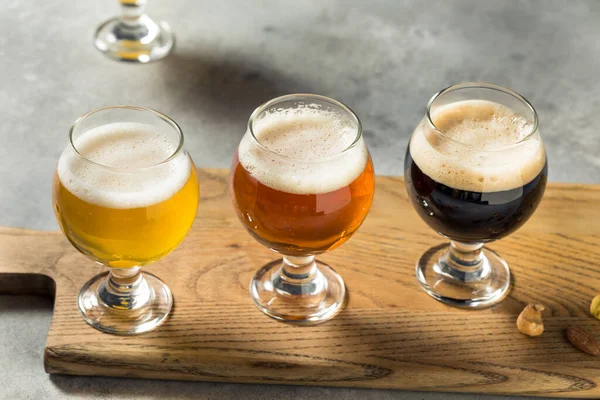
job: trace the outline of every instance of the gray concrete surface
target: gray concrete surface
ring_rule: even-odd
[[[510,87],[526,96],[537,107],[550,161],[550,179],[556,181],[596,183],[600,182],[600,81],[597,75],[600,57],[600,3],[595,0],[518,1],[514,0],[389,1],[193,0],[150,1],[149,14],[168,20],[178,36],[176,52],[166,60],[146,66],[117,63],[104,58],[90,43],[96,25],[119,12],[114,1],[61,1],[4,0],[0,16],[0,225],[56,230],[50,202],[51,175],[61,150],[66,144],[68,127],[78,116],[91,109],[112,104],[138,104],[158,109],[178,120],[186,135],[187,147],[198,166],[227,167],[251,111],[262,102],[277,95],[292,92],[314,92],[334,97],[353,107],[362,120],[378,174],[401,174],[405,148],[413,127],[423,115],[426,102],[435,91],[454,83],[472,80],[487,81]],[[269,399],[273,398],[458,399],[464,396],[390,391],[243,385],[48,376],[43,371],[41,353],[51,314],[51,302],[40,298],[0,296],[0,399],[111,398],[119,399],[146,398]]]

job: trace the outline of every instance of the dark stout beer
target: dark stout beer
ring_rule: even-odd
[[[431,112],[433,127],[425,119],[414,133],[405,158],[405,179],[409,197],[421,218],[438,233],[452,240],[466,243],[487,242],[507,236],[523,225],[537,208],[544,192],[547,178],[547,163],[543,145],[537,134],[527,138],[532,129],[531,123],[508,108],[493,102],[478,100],[467,100],[441,106]]]

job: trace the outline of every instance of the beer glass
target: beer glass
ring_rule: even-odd
[[[362,136],[361,123],[355,114],[346,106],[330,98],[307,94],[294,94],[273,99],[256,109],[250,117],[247,130],[240,143],[233,160],[230,178],[230,190],[235,210],[242,224],[257,241],[283,256],[282,260],[273,261],[260,269],[250,283],[250,296],[261,311],[278,320],[302,324],[313,324],[332,319],[342,308],[347,294],[342,277],[329,266],[315,259],[316,255],[335,248],[346,242],[362,223],[368,213],[374,193],[374,171],[368,150]]]
[[[450,87],[434,95],[428,104],[426,115],[414,131],[405,158],[405,183],[409,198],[420,217],[435,231],[451,241],[449,246],[438,246],[426,252],[416,264],[417,277],[422,287],[430,296],[449,305],[470,308],[481,308],[498,303],[507,295],[510,285],[510,271],[506,262],[496,253],[482,246],[487,243],[507,236],[523,225],[532,215],[541,201],[547,181],[547,166],[546,153],[538,127],[538,117],[534,108],[526,99],[511,90],[485,83],[467,83]]]
[[[116,60],[145,63],[163,58],[172,50],[175,42],[174,36],[168,24],[164,21],[154,22],[145,12],[147,0],[119,0],[123,15],[111,19],[103,23],[96,31],[94,41],[95,46],[107,56]]]
[[[71,128],[68,143],[59,160],[53,181],[53,200],[54,210],[61,229],[75,248],[95,262],[110,268],[109,272],[95,277],[84,285],[78,296],[78,305],[84,320],[93,327],[105,332],[127,335],[150,331],[163,322],[172,308],[173,300],[170,290],[160,279],[149,273],[141,273],[140,268],[166,256],[184,239],[195,218],[199,197],[199,188],[193,161],[183,148],[183,134],[177,124],[167,116],[147,108],[131,106],[114,106],[94,110],[80,117]]]

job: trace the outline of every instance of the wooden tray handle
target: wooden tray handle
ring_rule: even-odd
[[[56,290],[56,284],[53,278],[57,275],[55,266],[64,253],[66,241],[61,236],[59,232],[52,233],[13,228],[0,228],[0,293],[9,294],[30,294],[54,297]]]

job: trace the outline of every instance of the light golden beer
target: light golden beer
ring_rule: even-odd
[[[197,209],[199,190],[194,164],[186,152],[180,151],[169,158],[176,150],[177,143],[171,143],[168,138],[147,125],[135,123],[115,123],[92,129],[82,134],[74,143],[74,147],[67,147],[60,158],[53,182],[53,196],[55,213],[63,231],[74,246],[84,254],[101,263],[116,268],[126,268],[143,265],[158,260],[173,250],[183,239],[192,225]]]
[[[273,113],[263,117],[254,127],[254,136],[247,134],[242,140],[233,160],[230,179],[231,191],[235,209],[248,231],[259,241],[271,249],[288,256],[313,255],[335,248],[347,241],[364,220],[370,208],[374,190],[374,172],[371,160],[362,138],[350,148],[346,150],[356,138],[356,127],[345,124],[340,115],[309,108],[301,108],[289,113]]]

